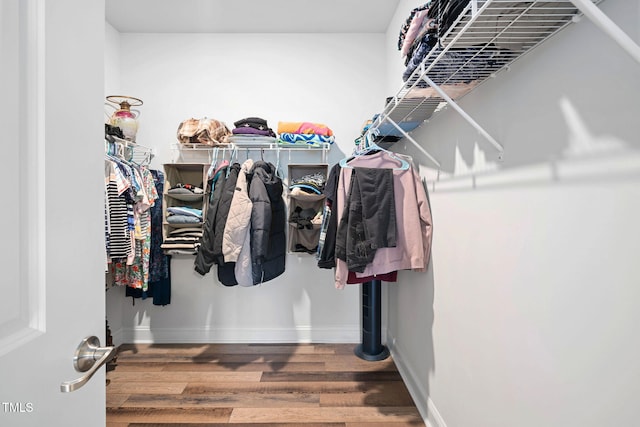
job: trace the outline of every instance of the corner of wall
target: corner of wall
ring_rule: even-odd
[[[392,339],[388,338],[388,344],[393,360],[397,367],[400,374],[408,389],[411,396],[427,427],[448,427],[437,409],[434,402],[430,398],[426,389],[419,383],[415,379],[419,377],[415,371],[407,361],[407,358],[403,357],[404,352],[400,346]]]

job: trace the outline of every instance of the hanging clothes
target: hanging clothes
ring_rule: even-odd
[[[144,291],[148,291],[149,275],[149,266],[151,243],[151,233],[150,229],[151,219],[149,210],[158,198],[158,194],[156,190],[154,181],[150,171],[146,166],[122,164],[129,167],[135,194],[133,203],[128,206],[129,216],[129,227],[132,237],[132,253],[125,262],[121,258],[110,263],[115,285],[126,286]]]
[[[349,168],[341,168],[339,177],[337,193],[337,216],[342,220],[349,195],[353,167],[392,169],[393,185],[395,190],[393,198],[397,224],[396,247],[383,247],[376,250],[372,261],[360,272],[356,272],[356,277],[363,277],[389,273],[399,270],[425,271],[429,261],[432,235],[432,219],[426,191],[420,179],[419,175],[411,164],[411,159],[406,156],[401,157],[409,161],[409,167],[405,170],[396,169],[399,161],[384,151],[380,151],[373,154],[358,156],[349,161]],[[335,287],[339,289],[343,289],[347,282],[349,271],[346,261],[336,256]],[[336,242],[336,248],[346,243]],[[340,229],[340,221],[337,228]],[[397,157],[402,156],[393,154]]]
[[[217,271],[218,279],[224,286],[235,286],[238,284],[234,274],[235,267],[235,263],[231,262],[226,262],[223,255],[223,244],[224,234],[233,197],[235,193],[236,185],[240,169],[240,163],[234,163],[229,168],[225,181],[216,215],[215,228],[215,235],[213,251],[213,256],[218,267]]]
[[[200,246],[199,245],[194,263],[194,270],[201,275],[207,274],[216,261],[214,254],[215,226],[216,216],[225,182],[226,172],[229,166],[225,165],[215,171],[208,184],[211,194],[210,198]]]
[[[337,226],[338,220],[336,211],[337,203],[337,193],[339,177],[341,168],[339,164],[335,164],[330,170],[324,190],[325,200],[325,206],[321,231],[318,250],[318,268],[330,269],[335,267],[335,255]]]
[[[282,198],[283,190],[282,181],[276,172],[275,166],[271,163],[263,161],[255,161],[250,174],[249,196],[252,202],[251,229],[251,259],[253,283],[255,285],[271,280],[281,275],[285,271],[286,248],[286,238],[285,234],[286,220],[285,204]]]
[[[253,286],[253,279],[250,259],[250,230],[252,206],[252,202],[249,197],[248,184],[248,176],[253,166],[254,161],[248,158],[242,165],[238,177],[224,230],[222,249],[225,263],[232,263],[234,267],[234,275],[237,283],[241,286]]]
[[[146,165],[141,165],[128,161],[121,157],[107,153],[105,161],[105,249],[107,256],[109,277],[115,285],[126,286],[137,289],[147,290],[149,281],[149,264],[151,237],[151,215],[149,210],[159,197],[155,185],[154,177]]]
[[[151,219],[151,239],[149,269],[149,293],[153,298],[153,305],[166,305],[170,304],[171,296],[170,257],[166,255],[161,247],[163,242],[162,230],[163,212],[163,204],[162,197],[159,197],[150,209]],[[152,175],[155,185],[157,195],[163,194],[164,186],[164,175],[162,171],[156,170],[151,170]]]
[[[270,280],[282,274],[285,268],[286,248],[285,228],[286,224],[285,202],[282,198],[283,185],[274,165],[264,161],[247,161],[241,166],[237,163],[222,169],[214,176],[213,182],[214,190],[209,206],[202,241],[194,263],[194,269],[201,275],[207,274],[213,265],[217,264],[218,279],[223,285],[230,286],[238,285],[245,286],[257,285]]]
[[[396,246],[396,219],[393,177],[393,170],[389,168],[370,168],[356,167],[351,169],[350,186],[337,232],[336,247],[336,257],[346,262],[349,271],[358,272],[363,272],[366,266],[373,261],[375,254],[379,248],[390,248]]]
[[[114,160],[105,159],[105,215],[106,219],[105,230],[106,250],[108,259],[115,258],[126,258],[130,255],[132,250],[131,237],[129,230],[129,226],[127,205],[129,201],[124,193],[130,184],[124,178],[117,168]]]

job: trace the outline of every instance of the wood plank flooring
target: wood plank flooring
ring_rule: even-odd
[[[228,424],[265,427],[292,426],[360,427],[369,426],[390,427],[425,426],[391,358],[377,362],[363,361],[353,354],[354,344],[245,345],[241,344],[174,344],[170,345],[121,345],[115,369],[107,373],[107,398],[106,405],[107,427],[213,427]]]

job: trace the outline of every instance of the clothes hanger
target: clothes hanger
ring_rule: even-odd
[[[280,170],[280,148],[279,144],[276,144],[276,166],[275,164],[276,175],[283,180],[284,176]]]
[[[207,174],[208,179],[212,179],[212,175],[216,167],[217,163],[217,159],[219,151],[219,147],[215,147],[213,150],[211,163],[209,168]]]
[[[237,155],[238,157],[237,151],[237,147],[233,146],[230,150],[229,159],[229,166],[233,165],[234,162],[237,162]],[[228,178],[232,167],[228,167],[226,171],[225,179]]]
[[[372,151],[381,151],[387,154],[388,156],[397,161],[400,162],[400,166],[396,168],[393,168],[393,170],[408,170],[410,165],[405,159],[398,157],[396,153],[385,149],[376,144],[371,137],[371,134],[379,135],[379,132],[377,128],[375,128],[366,133],[364,137],[365,139],[365,148],[361,150],[356,150],[353,156],[343,158],[339,163],[341,167],[346,168],[353,168],[347,163],[351,160],[356,157],[364,155]]]
[[[238,162],[238,150],[237,146],[233,145],[231,149],[230,162],[230,163],[237,162]]]

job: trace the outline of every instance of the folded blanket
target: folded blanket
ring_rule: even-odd
[[[168,243],[164,243],[160,245],[162,249],[197,249],[197,248],[195,244],[178,244]]]
[[[186,227],[184,228],[177,229],[169,232],[169,236],[187,236],[201,237],[203,234],[202,228],[198,227]]]
[[[246,134],[237,134],[229,137],[229,143],[237,144],[239,145],[246,144],[265,143],[270,144],[276,142],[276,138],[269,136],[254,135]]]
[[[248,117],[234,122],[234,127],[251,127],[256,129],[265,130],[269,127],[266,120],[262,118],[258,117]]]
[[[202,219],[202,210],[183,206],[179,207],[168,207],[167,210],[170,215],[178,215],[191,216]]]
[[[167,244],[189,244],[193,245],[193,244],[198,242],[200,238],[192,237],[168,237],[164,239],[164,243]]]
[[[248,135],[271,136],[275,136],[274,132],[270,128],[261,130],[262,129],[256,129],[252,127],[240,127],[238,128],[234,128],[231,132],[235,135]]]
[[[169,215],[167,218],[167,222],[171,224],[197,224],[202,223],[202,219],[194,216],[186,215]]]
[[[333,136],[333,131],[329,127],[323,124],[318,123],[304,122],[278,122],[278,129],[277,127],[278,134],[284,133],[305,134],[312,134],[328,136]]]
[[[279,142],[287,144],[302,144],[319,145],[325,143],[333,144],[335,140],[335,136],[326,136],[314,134],[283,133],[279,134]]]

